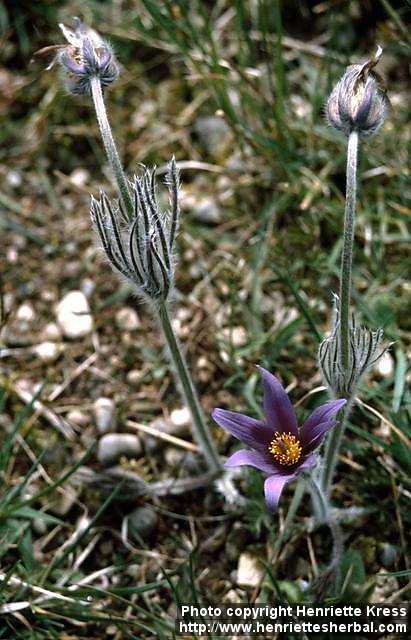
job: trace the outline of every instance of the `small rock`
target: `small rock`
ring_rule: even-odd
[[[142,506],[144,507],[139,507],[132,511],[128,518],[129,522],[129,529],[131,536],[136,540],[134,541],[139,542],[139,538],[148,539],[158,526],[158,516],[155,510],[149,506]]]
[[[168,467],[175,468],[179,467],[182,463],[185,455],[184,451],[175,447],[167,447],[164,451],[164,459]]]
[[[77,169],[74,169],[70,176],[70,179],[72,183],[76,186],[80,188],[85,186],[86,185],[88,181],[90,176],[89,172],[85,169],[79,168],[75,168]]]
[[[61,353],[62,349],[62,345],[50,341],[46,341],[34,346],[33,350],[36,356],[45,363],[49,363],[54,362],[58,358]]]
[[[74,409],[67,412],[66,418],[69,422],[79,426],[85,426],[89,424],[90,418],[88,414],[78,409]]]
[[[191,417],[190,412],[187,407],[181,407],[183,408],[171,410],[170,418],[172,423],[175,427],[179,427],[188,426],[191,421]]]
[[[35,312],[33,306],[29,303],[24,303],[17,309],[16,316],[17,320],[23,324],[28,325],[32,323],[35,317]]]
[[[57,321],[65,336],[73,339],[83,337],[91,333],[93,327],[93,323],[87,299],[81,291],[71,291],[63,297],[57,306]]]
[[[208,224],[216,224],[221,222],[222,216],[221,210],[217,202],[214,198],[206,196],[197,200],[192,209],[194,218],[200,222]]]
[[[81,289],[82,293],[87,297],[85,298],[90,298],[92,295],[95,289],[96,283],[90,278],[87,277],[82,280],[81,285]]]
[[[379,360],[376,366],[377,371],[381,377],[389,377],[393,374],[394,368],[394,361],[392,356],[389,352],[385,352],[383,356]]]
[[[46,341],[57,341],[61,339],[62,335],[62,333],[60,329],[56,323],[52,322],[51,322],[47,324],[43,330],[41,335],[45,342]]]
[[[59,497],[57,504],[53,504],[51,508],[53,512],[59,515],[63,516],[67,514],[70,510],[76,501],[78,497],[78,492],[71,486],[65,486],[63,495],[57,494]]]
[[[22,183],[22,175],[20,171],[15,170],[11,170],[6,174],[6,179],[9,185],[14,188],[20,187]]]
[[[126,331],[134,331],[140,326],[140,322],[137,314],[135,310],[129,307],[124,307],[117,312],[115,317],[116,323],[119,329]]]
[[[115,427],[115,404],[112,399],[105,397],[101,397],[96,400],[93,405],[93,409],[96,425],[97,428],[100,434],[104,434],[110,431],[113,431]]]
[[[142,372],[139,370],[135,369],[128,371],[126,378],[127,382],[132,386],[138,386],[140,383],[142,376]]]
[[[242,553],[239,558],[237,572],[237,584],[241,586],[252,587],[258,586],[263,577],[264,573],[262,566],[257,558],[248,553]]]
[[[107,466],[117,461],[121,456],[125,456],[129,458],[138,458],[142,453],[142,448],[138,436],[133,434],[106,434],[99,439],[97,457],[100,462]]]

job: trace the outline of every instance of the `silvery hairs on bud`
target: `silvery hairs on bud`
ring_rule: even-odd
[[[98,200],[92,197],[90,211],[92,222],[104,251],[113,269],[135,285],[140,293],[152,300],[160,299],[166,300],[172,287],[174,274],[173,250],[179,221],[179,203],[178,198],[180,183],[179,173],[174,157],[168,165],[166,177],[170,198],[170,211],[166,213],[162,211],[159,205],[156,192],[156,179],[155,168],[151,171],[145,168],[140,176],[134,176],[129,184],[132,195],[134,213],[131,219],[127,216],[120,201],[110,201],[102,190]]]
[[[376,363],[384,354],[390,346],[382,347],[383,329],[371,330],[365,327],[357,326],[353,315],[349,333],[350,347],[349,368],[345,371],[341,364],[340,349],[338,296],[334,295],[334,314],[332,332],[320,345],[318,355],[319,364],[322,376],[325,383],[335,397],[353,397],[363,377]]]
[[[347,136],[356,131],[360,137],[367,137],[373,135],[380,127],[386,118],[389,102],[379,78],[373,71],[382,54],[382,48],[378,46],[375,55],[364,63],[348,66],[344,74],[331,93],[326,104],[326,113],[329,123]]]
[[[74,94],[91,94],[91,80],[95,77],[99,78],[102,87],[106,87],[113,83],[119,74],[118,66],[112,48],[97,32],[90,28],[77,18],[74,18],[75,24],[74,30],[68,28],[63,24],[59,25],[68,44],[61,47],[55,59],[64,70],[67,89]]]

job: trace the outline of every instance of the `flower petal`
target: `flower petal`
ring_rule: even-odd
[[[304,452],[308,453],[308,452],[312,451],[318,447],[321,443],[326,433],[337,425],[337,422],[334,420],[329,420],[319,424],[311,430],[312,439],[308,442],[304,443]]]
[[[272,428],[273,432],[285,433],[289,432],[298,437],[298,426],[294,410],[290,401],[284,389],[278,379],[273,375],[262,367],[258,367],[261,373],[263,381],[264,395],[263,401],[265,417],[268,425]]]
[[[328,402],[320,406],[314,410],[302,426],[300,434],[300,438],[303,445],[311,441],[315,437],[312,432],[318,424],[332,420],[337,413],[346,402],[345,398]]]
[[[316,466],[318,459],[316,455],[314,454],[309,454],[304,461],[298,468],[295,472],[296,475],[300,472],[309,470]]]
[[[262,422],[240,413],[217,408],[212,412],[212,416],[215,421],[235,437],[244,443],[261,452],[266,452],[269,444],[273,436],[273,431]]]
[[[295,478],[294,474],[290,475],[285,475],[279,476],[275,475],[268,477],[265,481],[264,486],[265,500],[267,505],[270,510],[274,511],[277,509],[279,500],[284,487],[284,486]]]
[[[266,455],[258,451],[252,451],[243,449],[238,451],[237,451],[228,458],[224,466],[228,468],[245,465],[257,468],[261,471],[273,475],[280,472],[276,467],[275,463]]]

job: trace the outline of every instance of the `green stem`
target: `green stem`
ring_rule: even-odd
[[[331,514],[329,501],[328,498],[319,485],[311,478],[309,478],[309,482],[312,493],[316,503],[320,505],[321,511],[321,520],[326,523],[331,532],[333,540],[333,546],[332,559],[328,568],[335,571],[335,583],[339,584],[339,574],[342,557],[344,549],[342,533],[339,526]]]
[[[92,77],[91,84],[92,96],[99,128],[109,163],[113,171],[117,184],[121,199],[127,215],[131,221],[134,217],[134,208],[126,178],[112,133],[108,118],[103,96],[100,79],[97,77]]]
[[[322,474],[321,483],[322,489],[328,498],[330,497],[333,478],[337,463],[342,440],[348,420],[354,401],[354,397],[352,396],[347,400],[340,423],[332,429],[328,437],[325,448],[323,472]]]
[[[356,203],[357,164],[358,148],[358,133],[354,131],[350,135],[348,140],[347,157],[346,194],[344,228],[342,258],[341,263],[339,315],[340,349],[340,364],[345,376],[349,372],[350,357],[350,309],[351,279]]]
[[[345,379],[348,377],[350,368],[350,309],[352,266],[356,205],[357,175],[358,143],[358,133],[354,131],[349,135],[347,151],[346,186],[346,195],[342,254],[341,265],[339,307],[339,331],[340,343],[339,364]],[[322,489],[329,498],[330,495],[333,477],[345,428],[354,400],[353,394],[347,399],[341,423],[333,429],[327,439],[321,485]]]
[[[304,495],[306,488],[305,480],[301,478],[298,481],[295,491],[284,522],[283,527],[277,538],[273,549],[272,560],[275,560],[279,553],[283,544],[290,532],[292,521],[293,521]]]
[[[168,345],[171,359],[181,384],[185,400],[191,412],[193,423],[193,429],[195,437],[206,459],[211,471],[217,472],[221,471],[221,463],[218,454],[214,445],[197,395],[184,357],[172,326],[166,301],[158,301],[156,308],[165,339]]]

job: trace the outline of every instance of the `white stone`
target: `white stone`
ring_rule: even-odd
[[[95,289],[96,283],[91,278],[85,277],[81,282],[81,290],[87,298],[91,297]]]
[[[114,416],[115,418],[115,404],[113,400],[109,398],[105,397],[100,397],[94,402],[93,407],[93,411],[97,428],[100,434],[104,434],[114,429],[115,423]]]
[[[140,383],[142,377],[142,373],[141,371],[137,369],[133,369],[128,372],[126,378],[128,383],[133,386],[138,386]]]
[[[44,341],[57,341],[61,339],[62,333],[60,329],[56,323],[50,321],[44,328],[41,335]]]
[[[126,456],[130,458],[138,458],[142,453],[142,448],[138,436],[131,434],[106,434],[101,437],[98,444],[98,450],[97,457],[100,462],[105,465],[109,465],[117,461],[122,456]]]
[[[127,331],[133,331],[137,329],[140,325],[139,319],[137,314],[135,310],[129,307],[124,307],[117,312],[115,317],[116,323],[119,329]]]
[[[54,342],[49,341],[45,341],[35,346],[33,350],[34,350],[35,355],[39,357],[39,359],[46,363],[50,363],[55,361],[59,356],[62,350],[62,345]]]
[[[383,356],[380,359],[377,364],[377,370],[379,374],[383,377],[390,377],[394,370],[394,361],[392,356],[389,352],[385,352]]]
[[[72,409],[67,413],[66,418],[69,422],[79,426],[86,426],[90,421],[89,415],[85,412],[78,409]]]
[[[85,186],[86,185],[88,181],[90,176],[89,172],[85,169],[81,168],[77,168],[71,173],[70,178],[71,182],[76,186],[81,188]]]
[[[252,587],[258,586],[263,578],[264,574],[263,568],[257,558],[248,553],[242,553],[239,558],[237,572],[237,584],[241,586]]]
[[[57,316],[57,321],[63,332],[66,337],[74,339],[83,337],[91,333],[93,327],[93,323],[88,302],[84,294],[80,291],[76,290],[70,292],[64,296],[57,306],[56,312]]]
[[[29,303],[23,303],[17,310],[16,314],[16,318],[23,323],[32,323],[35,317],[35,312],[33,306]]]
[[[185,407],[181,407],[183,408],[173,410],[170,415],[170,418],[173,425],[178,427],[183,426],[190,424],[191,420],[191,416],[189,410]]]

